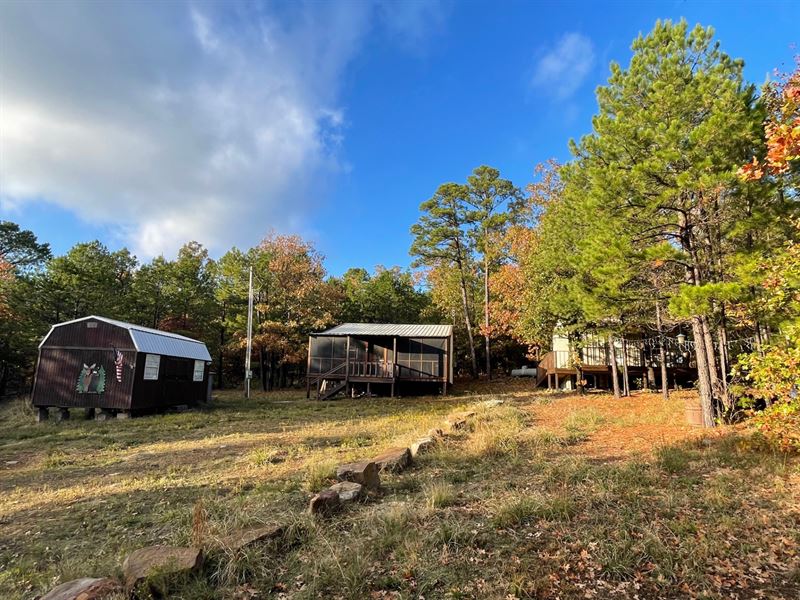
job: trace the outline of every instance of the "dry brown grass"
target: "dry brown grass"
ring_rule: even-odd
[[[724,429],[709,435],[683,425],[683,392],[665,404],[658,395],[642,394],[618,401],[607,395],[575,396],[529,392],[529,382],[501,382],[451,398],[348,400],[320,404],[291,396],[261,397],[249,404],[229,394],[211,411],[102,424],[77,422],[36,427],[17,406],[0,410],[0,598],[29,598],[59,581],[86,575],[115,575],[126,552],[150,543],[187,543],[277,521],[291,524],[283,538],[244,552],[210,551],[203,572],[169,592],[169,598],[429,598],[742,597],[797,598],[800,593],[800,470],[797,459],[759,451],[745,435]],[[477,406],[467,429],[449,437],[403,474],[383,476],[383,493],[328,520],[315,520],[303,514],[310,492],[328,483],[334,464],[373,455],[390,446],[408,444],[451,413]],[[506,403],[489,410],[478,402],[500,396]]]

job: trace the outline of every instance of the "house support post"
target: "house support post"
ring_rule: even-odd
[[[391,392],[390,390],[391,397],[394,397],[395,387],[395,383],[397,376],[397,338],[395,335],[393,338],[392,371],[392,375]]]
[[[131,412],[129,411],[120,411],[116,413],[116,418],[122,420],[131,418]]]
[[[38,423],[47,422],[49,419],[49,409],[46,407],[38,407],[36,414],[36,422]]]
[[[443,396],[447,396],[447,387],[449,376],[449,355],[450,357],[449,336],[445,341],[445,352],[443,368],[444,372],[443,385]]]
[[[114,417],[113,412],[103,408],[99,408],[101,409],[96,409],[95,418],[96,421],[104,421],[109,420]]]
[[[310,377],[311,371],[310,373],[311,359],[311,343],[312,339],[309,335],[308,342],[307,367],[306,374],[306,398],[308,399],[310,396],[310,388],[311,384]]]
[[[351,337],[348,335],[346,339],[346,350],[345,373],[345,377],[346,391],[349,384],[349,378],[350,370],[349,365],[350,357]]]
[[[68,408],[59,408],[56,414],[56,421],[59,422],[69,420],[70,415],[69,410]]]

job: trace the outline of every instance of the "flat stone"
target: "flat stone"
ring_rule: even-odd
[[[338,495],[340,502],[352,502],[356,501],[362,497],[364,493],[364,486],[358,483],[346,481],[332,485],[329,489]]]
[[[185,574],[199,567],[202,562],[202,551],[196,548],[165,546],[151,546],[134,551],[125,560],[122,566],[126,585],[129,589],[134,587],[139,583],[154,575],[164,576]]]
[[[485,401],[484,406],[491,408],[502,405],[506,402],[503,400],[498,399],[494,399],[494,400]]]
[[[269,540],[278,538],[284,534],[285,527],[278,525],[264,527],[237,532],[224,537],[220,539],[220,544],[225,548],[236,551],[241,550],[247,547],[261,543]]]
[[[419,454],[427,452],[434,448],[436,444],[436,440],[431,437],[424,437],[419,439],[412,444],[410,448],[412,458],[415,457]]]
[[[116,413],[116,418],[122,420],[131,418],[131,414],[130,411],[120,411]]]
[[[330,490],[325,490],[313,496],[309,504],[309,510],[310,514],[328,515],[336,511],[340,505],[340,500],[337,492]]]
[[[405,447],[393,448],[381,454],[373,459],[380,471],[399,472],[411,465],[412,459],[410,448]]]
[[[372,461],[362,461],[360,462],[347,464],[337,467],[336,477],[340,481],[346,481],[358,483],[370,490],[377,490],[380,486],[380,480],[377,465]]]
[[[448,427],[452,430],[460,430],[466,428],[466,420],[462,418],[454,417],[449,417],[445,422]]]
[[[466,424],[467,420],[475,416],[475,411],[464,411],[462,412],[454,413],[449,416],[445,422],[448,427],[452,430],[458,430],[466,428]]]
[[[80,578],[62,584],[54,588],[44,595],[40,600],[100,600],[106,598],[112,594],[121,591],[121,585],[115,580],[108,578]]]

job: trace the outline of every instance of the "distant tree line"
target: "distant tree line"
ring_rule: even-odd
[[[401,268],[351,269],[341,277],[327,277],[320,254],[307,242],[296,236],[270,235],[256,246],[245,251],[233,248],[215,261],[197,241],[184,244],[173,261],[160,256],[142,264],[125,248],[113,252],[99,241],[76,244],[62,256],[53,256],[48,245],[14,223],[4,220],[0,225],[0,395],[27,391],[31,379],[37,345],[52,324],[94,314],[179,333],[203,340],[212,352],[218,385],[238,386],[243,378],[249,267],[254,269],[254,311],[253,370],[264,389],[298,383],[305,367],[308,334],[344,321],[369,322],[439,322],[445,318],[433,305],[428,292],[421,288],[417,275]]]

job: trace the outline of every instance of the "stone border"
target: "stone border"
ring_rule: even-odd
[[[476,415],[475,411],[466,410],[448,415],[443,428],[434,428],[407,447],[392,448],[371,459],[337,466],[336,476],[339,482],[314,495],[309,502],[308,513],[319,516],[329,516],[337,512],[344,504],[357,502],[371,492],[377,492],[380,488],[380,472],[400,473],[413,465],[413,459],[432,449],[451,433],[465,430],[469,420]],[[122,566],[125,582],[124,588],[128,597],[135,597],[136,588],[155,575],[167,580],[185,575],[200,569],[203,559],[202,548],[162,546],[151,546],[136,550],[126,557]],[[122,583],[112,578],[82,578],[60,584],[42,596],[40,600],[101,600],[123,589]],[[235,552],[266,541],[280,538],[288,529],[287,525],[278,524],[236,532],[219,539],[210,547]],[[492,408],[505,404],[504,400],[496,399],[482,402],[483,407]]]

